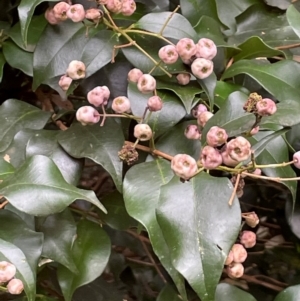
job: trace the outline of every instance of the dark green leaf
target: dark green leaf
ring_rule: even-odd
[[[124,181],[124,198],[127,210],[130,215],[141,223],[146,229],[148,231],[153,249],[160,261],[172,278],[176,285],[182,297],[186,300],[186,296],[183,277],[173,268],[168,248],[157,221],[155,211],[159,198],[159,190],[161,185],[165,184],[173,177],[173,173],[170,167],[170,164],[164,160],[159,159],[151,162],[142,163],[134,166],[127,172]]]
[[[298,10],[292,5],[290,5],[287,10],[286,15],[288,22],[294,31],[297,35],[299,38],[300,36],[300,21],[299,23],[300,14]]]
[[[210,301],[214,300],[215,290],[221,276],[225,260],[240,230],[241,212],[238,199],[235,197],[233,205],[229,206],[228,202],[233,191],[233,187],[229,179],[212,177],[206,173],[200,173],[188,182],[182,183],[178,177],[174,175],[173,179],[161,187],[159,203],[156,211],[159,224],[170,251],[170,255],[174,267],[184,276],[192,287],[203,301]]]
[[[26,224],[29,229],[34,230],[36,229],[35,224],[35,217],[19,210],[11,205],[9,202],[5,207],[5,211],[6,210],[10,211],[18,215]]]
[[[8,147],[16,133],[22,129],[39,129],[43,128],[50,117],[51,113],[42,111],[35,107],[19,100],[15,99],[9,99],[2,104],[0,108],[0,118],[2,121],[0,127],[0,151],[4,151]]]
[[[101,127],[97,124],[90,126],[83,126],[78,123],[74,124],[67,130],[60,133],[58,137],[58,141],[65,151],[73,157],[78,158],[88,158],[100,165],[111,175],[118,190],[122,192],[122,163],[118,157],[118,151],[120,151],[124,142],[124,138],[120,124],[116,123],[112,118],[108,118],[105,122],[105,126]]]
[[[71,248],[76,234],[76,225],[74,221],[73,217],[68,208],[62,212],[57,214],[46,217],[46,219],[40,217],[40,225],[38,230],[44,234],[44,241],[42,253],[42,257],[53,260],[63,265],[67,268],[74,273],[78,272],[72,256]]]
[[[12,165],[3,158],[0,157],[0,181],[1,181],[5,179],[14,173],[15,169]]]
[[[77,236],[72,249],[73,257],[77,268],[79,272],[78,274],[74,274],[63,266],[60,266],[58,270],[58,280],[66,301],[71,301],[74,291],[79,287],[91,282],[101,275],[106,266],[110,255],[111,247],[110,241],[105,231],[97,224],[87,221],[80,221],[77,227]]]
[[[286,136],[288,143],[290,143],[292,147],[296,150],[300,150],[300,138],[299,134],[300,130],[300,124],[296,124],[298,125],[292,127],[292,129],[288,132],[287,132]]]
[[[57,299],[52,298],[44,296],[39,294],[39,296],[38,294],[35,298],[36,301],[57,301]],[[16,301],[28,301],[28,298],[24,296],[25,297],[18,298],[13,300]]]
[[[277,7],[283,10],[285,10],[291,5],[291,1],[289,0],[265,0],[266,3],[271,6]]]
[[[3,75],[3,69],[6,62],[5,58],[2,51],[1,53],[0,51],[0,83],[1,83]]]
[[[276,297],[274,301],[298,301],[300,297],[300,285],[293,285],[295,286],[291,286],[280,292]]]
[[[232,285],[225,283],[219,283],[217,287],[216,293],[216,297],[215,301],[242,301],[240,300],[247,301],[256,301],[256,300],[253,296],[246,292]]]
[[[161,291],[158,296],[156,300],[157,301],[170,301],[170,300],[174,301],[178,301],[182,300],[174,290],[168,283]]]
[[[93,204],[105,212],[107,212],[97,198],[94,192],[77,188],[74,186],[67,183],[64,179],[59,170],[52,160],[44,156],[38,155],[30,158],[20,167],[14,175],[0,184],[0,194],[6,197],[11,204],[20,210],[33,215],[42,216],[57,213],[62,211],[75,200],[82,199],[87,201]]]
[[[198,82],[201,86],[205,92],[207,96],[209,101],[210,109],[212,112],[214,105],[214,97],[215,93],[214,93],[217,81],[217,79],[215,73],[213,72],[210,76],[204,79],[197,79]]]

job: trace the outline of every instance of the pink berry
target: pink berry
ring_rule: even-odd
[[[193,40],[192,40],[188,38],[183,38],[179,40],[176,45],[176,50],[179,55],[184,62],[185,63],[189,63],[189,60],[195,55],[197,48]]]
[[[93,106],[98,107],[102,105],[106,105],[110,96],[110,91],[107,86],[98,86],[88,92],[87,97],[88,100],[90,104],[95,105]]]
[[[206,137],[206,141],[209,146],[215,147],[220,146],[226,142],[228,138],[228,136],[225,130],[217,126],[214,126],[210,128],[210,129],[207,133]]]
[[[16,273],[16,267],[12,264],[6,261],[1,261],[0,264],[0,283],[4,283],[8,281],[14,277]]]
[[[98,23],[101,18],[103,15],[102,11],[96,8],[92,8],[87,10],[86,10],[85,14],[85,18],[94,22],[94,23]]]
[[[45,17],[49,24],[50,23],[51,25],[55,25],[60,23],[62,21],[60,20],[59,20],[55,17],[54,12],[52,8],[48,8],[45,12]]]
[[[198,59],[194,60],[191,66],[191,69],[194,76],[200,79],[204,79],[211,75],[213,71],[213,68],[214,66],[212,61],[202,58],[196,58]]]
[[[155,95],[155,96],[150,97],[147,102],[147,104],[149,111],[156,112],[161,110],[163,106],[163,103],[160,97]]]
[[[139,79],[143,74],[143,73],[140,69],[136,68],[134,68],[130,70],[128,74],[128,81],[135,83],[137,83]]]
[[[230,157],[228,153],[227,148],[224,148],[226,149],[221,152],[221,153],[223,164],[230,167],[234,167],[239,164],[239,162],[235,160],[234,160]]]
[[[260,128],[261,127],[257,126],[255,127],[250,131],[250,135],[252,135],[252,136],[258,133]]]
[[[59,85],[62,89],[63,91],[67,91],[69,88],[72,82],[72,79],[69,77],[65,75],[61,76],[61,77],[58,84],[59,84]]]
[[[224,265],[230,265],[233,261],[233,252],[230,250],[228,255],[225,261]]]
[[[176,50],[176,47],[172,45],[168,45],[161,47],[158,53],[159,58],[166,64],[171,64],[175,63],[178,59],[178,54]]]
[[[260,100],[256,103],[257,114],[261,116],[269,116],[275,114],[276,110],[277,112],[277,107],[275,103],[272,99],[266,98],[264,98]]]
[[[106,8],[110,11],[117,14],[121,12],[122,10],[122,0],[108,0],[106,4]]]
[[[259,221],[259,219],[256,213],[254,212],[251,212],[247,213],[243,213],[242,216],[245,220],[246,224],[252,228],[254,228],[258,225]]]
[[[75,5],[71,5],[66,14],[68,15],[66,16],[74,22],[80,22],[84,20],[85,18],[85,12],[84,7],[80,4],[73,4]]]
[[[197,119],[197,123],[202,127],[204,127],[209,119],[213,117],[214,114],[208,111],[206,111],[202,112],[202,113],[198,115]]]
[[[240,243],[246,248],[251,248],[255,246],[256,242],[256,234],[254,232],[250,231],[243,231],[240,236]]]
[[[9,293],[15,295],[21,294],[24,289],[24,286],[22,281],[18,279],[12,279],[12,281],[11,279],[7,285],[7,288]]]
[[[202,113],[207,111],[207,107],[205,105],[201,104],[200,104],[192,110],[192,114],[195,118],[199,118],[197,117]]]
[[[134,137],[140,140],[141,141],[147,141],[151,139],[153,134],[151,129],[149,125],[147,124],[137,124],[134,129]]]
[[[222,163],[222,157],[218,150],[211,146],[207,145],[202,149],[200,157],[200,161],[202,165],[205,169],[214,169],[221,165]]]
[[[63,21],[67,19],[67,12],[70,7],[70,5],[68,3],[64,2],[59,2],[53,7],[53,11],[54,17],[58,20]]]
[[[293,156],[294,166],[299,169],[300,169],[300,151],[298,151],[294,153]]]
[[[130,16],[135,12],[136,8],[136,4],[134,0],[123,0],[121,12],[124,16]]]
[[[173,158],[171,162],[171,168],[176,175],[185,180],[188,180],[196,174],[198,167],[197,168],[197,163],[194,158],[186,154],[178,154],[173,157]]]
[[[201,139],[201,134],[199,130],[197,125],[188,125],[186,128],[184,133],[187,138],[193,140],[197,140]]]
[[[100,118],[100,115],[96,109],[90,106],[83,106],[77,110],[76,117],[76,118],[83,126],[90,125],[94,124],[99,122]]]
[[[251,145],[248,140],[247,140],[243,137],[240,136],[236,138],[231,140],[227,143],[227,152],[230,157],[234,160],[241,162],[246,160],[250,157],[251,153]]]
[[[181,73],[177,75],[176,78],[179,84],[182,85],[187,85],[190,81],[191,75],[188,73]]]
[[[237,263],[242,263],[246,260],[247,256],[247,252],[243,245],[239,244],[234,244],[231,249],[233,253],[233,261]]]
[[[237,263],[233,262],[233,263],[227,266],[226,271],[228,276],[233,279],[242,277],[244,273],[244,268],[242,264],[241,263]]]
[[[81,79],[85,77],[86,68],[84,63],[80,61],[74,60],[72,61],[71,61],[68,67],[66,72],[69,77],[74,80],[76,80]]]
[[[212,40],[205,38],[201,38],[196,45],[197,47],[196,57],[201,58],[208,59],[206,60],[211,60],[216,56],[217,52],[217,48],[215,44]]]
[[[144,74],[138,79],[137,86],[138,90],[144,94],[152,93],[156,88],[156,81],[154,77],[149,74]]]
[[[116,98],[115,98],[112,103],[112,109],[117,113],[130,113],[131,111],[131,107],[130,102],[128,98],[124,96],[120,96]]]

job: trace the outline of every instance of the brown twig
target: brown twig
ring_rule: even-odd
[[[232,57],[227,64],[225,68],[226,71],[233,63],[234,62],[234,58]]]
[[[246,280],[248,282],[258,284],[271,289],[279,292],[283,290],[284,288],[281,284],[281,286],[266,282],[267,281],[260,280],[256,278],[256,276],[245,275],[245,274],[239,279],[243,279]]]
[[[7,200],[5,201],[4,202],[0,204],[0,209],[4,208],[9,202]]]
[[[274,47],[276,50],[280,50],[289,49],[300,47],[300,43],[297,43],[293,44],[285,45]]]
[[[150,240],[146,237],[138,234],[135,232],[131,230],[126,230],[126,232],[138,239],[145,242],[146,243],[151,244]]]
[[[152,263],[143,261],[141,260],[131,258],[127,257],[126,258],[127,262],[128,261],[142,265],[150,266],[153,267],[154,265]]]
[[[239,172],[237,175],[235,184],[234,189],[228,202],[229,206],[232,206],[234,198],[236,194],[240,180],[241,175]]]

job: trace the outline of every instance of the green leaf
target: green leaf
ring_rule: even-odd
[[[83,161],[76,159],[72,157],[62,149],[58,142],[57,138],[61,131],[45,130],[34,131],[34,134],[29,140],[26,147],[26,159],[35,155],[43,155],[53,160],[53,161],[59,169],[62,174],[64,178],[68,183],[76,186],[79,180],[83,166]]]
[[[92,222],[86,221],[80,221],[77,227],[77,237],[72,248],[72,252],[75,263],[79,272],[78,274],[74,274],[63,266],[58,267],[58,280],[66,301],[71,301],[74,291],[79,287],[91,282],[102,274],[108,262],[111,250],[111,246],[110,241],[105,231],[98,225]]]
[[[299,23],[300,14],[298,10],[292,5],[290,5],[287,10],[286,13],[286,15],[288,22],[298,37],[300,37],[300,21]]]
[[[257,301],[253,296],[246,292],[232,285],[225,283],[219,283],[217,287],[216,293],[216,297],[215,301],[242,301],[240,300],[247,301]]]
[[[38,230],[44,234],[44,240],[42,254],[43,257],[53,260],[63,265],[67,268],[74,273],[78,273],[76,266],[73,259],[71,250],[73,242],[75,238],[76,232],[76,225],[74,221],[73,217],[68,208],[62,212],[57,214],[51,215],[45,218],[40,218]]]
[[[291,286],[280,292],[276,297],[274,301],[298,301],[300,297],[300,285],[293,285],[295,286]]]
[[[0,51],[0,83],[1,83],[3,75],[3,69],[6,62],[5,58],[2,51],[1,53]]]
[[[120,151],[123,145],[124,141],[121,125],[117,123],[112,118],[108,118],[105,122],[105,126],[101,127],[97,124],[90,126],[83,126],[79,123],[73,124],[68,130],[61,132],[58,136],[58,141],[66,152],[73,157],[78,158],[88,158],[100,165],[111,175],[118,190],[122,192],[122,163],[118,157],[118,151]],[[111,138],[113,133],[113,139]]]
[[[291,1],[289,0],[267,0],[265,1],[267,5],[277,7],[282,10],[286,10],[291,4]]]
[[[12,67],[20,70],[23,72],[27,75],[32,77],[33,75],[33,54],[25,51],[20,48],[14,43],[13,42],[8,40],[3,43],[3,53],[5,57],[7,63]]]
[[[19,210],[11,205],[9,202],[5,207],[5,211],[6,210],[10,211],[18,215],[26,224],[29,229],[34,230],[36,229],[35,224],[35,217]]]
[[[163,89],[169,90],[173,92],[180,98],[182,102],[185,107],[187,113],[189,114],[194,104],[194,101],[195,95],[202,93],[201,88],[197,82],[195,81],[191,81],[188,85],[184,86],[180,85],[177,82],[168,80],[169,81],[165,81],[157,80],[157,87],[156,87],[158,90]]]
[[[233,187],[229,179],[212,177],[206,173],[200,173],[189,181],[184,183],[176,176],[166,184],[161,187],[159,201],[156,211],[158,221],[168,246],[173,265],[187,280],[198,295],[204,301],[210,301],[214,300],[215,291],[221,275],[226,257],[237,237],[240,229],[241,217],[241,212],[238,199],[235,197],[233,205],[229,206],[228,202],[233,191]]]
[[[160,96],[163,102],[163,107],[161,111],[157,112],[152,112],[151,117],[148,123],[152,129],[153,132],[155,132],[155,139],[161,135],[169,130],[187,114],[179,98],[172,93],[165,91],[158,91],[158,96]],[[138,90],[135,84],[130,83],[128,86],[128,97],[130,100],[133,114],[137,116],[142,117],[143,114],[147,105],[147,100],[152,95],[143,94]]]
[[[76,188],[76,187],[67,183],[57,167],[52,160],[44,156],[38,155],[30,158],[20,167],[14,175],[0,184],[0,194],[6,197],[11,204],[20,210],[33,215],[39,216],[43,216],[60,212],[64,210],[69,205],[74,201],[78,199],[83,199],[93,204],[105,212],[107,212],[97,198],[94,192]]]
[[[186,296],[183,277],[173,268],[167,245],[157,221],[155,210],[159,199],[159,190],[161,185],[165,184],[173,177],[173,173],[170,167],[170,164],[164,160],[159,159],[153,161],[135,165],[127,172],[124,181],[124,199],[127,211],[130,215],[141,223],[145,227],[149,234],[149,236],[153,249],[160,261],[172,278],[176,285],[182,297],[186,300]]]
[[[170,300],[174,301],[178,301],[182,300],[174,290],[171,285],[167,284],[166,284],[159,294],[156,300],[157,301],[170,301]]]
[[[144,16],[133,26],[137,28],[143,29],[150,32],[159,33],[163,30],[162,34],[164,37],[176,39],[178,40],[182,38],[187,38],[196,39],[197,35],[195,31],[188,20],[182,15],[177,13],[173,14],[172,12],[160,12],[158,13],[151,13]]]
[[[217,79],[215,73],[213,72],[210,76],[204,79],[197,79],[197,81],[201,86],[205,92],[207,96],[209,101],[210,109],[212,112],[214,105],[214,92],[216,87]]]
[[[242,60],[235,63],[229,68],[225,72],[222,77],[222,79],[230,78],[235,76],[239,74],[247,74],[261,85],[265,89],[280,101],[287,100],[285,99],[294,100],[298,100],[300,91],[300,78],[293,75],[300,73],[300,66],[297,62],[293,61],[286,60],[282,61],[272,64],[261,64],[255,61]]]
[[[0,118],[2,121],[0,127],[0,151],[4,151],[8,147],[16,133],[22,129],[26,128],[29,129],[40,129],[44,127],[49,118],[51,114],[50,112],[45,112],[33,106],[19,100],[15,99],[8,99],[1,105],[0,110]]]
[[[36,297],[35,295],[35,300],[38,301],[57,301],[57,299],[52,298],[41,295],[37,295]],[[15,301],[28,301],[28,298],[26,297],[23,297],[19,298],[13,300]]]
[[[0,158],[0,180],[1,182],[4,178],[5,179],[11,175],[15,172],[15,168],[8,162],[2,158]]]
[[[35,10],[36,6],[43,2],[45,2],[45,0],[37,0],[31,1],[33,0],[22,0],[19,5],[18,8],[18,12],[21,25],[21,31],[22,39],[26,48],[27,42],[27,37],[30,25],[31,20]],[[56,0],[47,0],[50,2],[56,2]]]
[[[291,128],[289,132],[287,132],[286,137],[287,140],[290,145],[296,150],[300,150],[300,138],[299,134],[300,128],[300,124],[297,124]]]

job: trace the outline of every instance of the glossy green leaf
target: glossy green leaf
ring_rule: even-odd
[[[0,117],[2,121],[0,127],[0,151],[4,151],[8,147],[16,133],[20,130],[25,128],[34,129],[40,129],[44,127],[49,118],[51,114],[50,112],[45,112],[33,106],[19,100],[15,99],[7,99],[0,107]]]
[[[204,301],[210,301],[214,300],[215,291],[221,275],[226,257],[237,237],[240,229],[241,213],[239,202],[236,196],[231,207],[228,203],[231,196],[233,189],[231,182],[226,178],[220,178],[212,177],[206,173],[200,173],[189,181],[184,183],[176,176],[170,181],[161,187],[158,205],[156,209],[157,218],[161,229],[168,246],[173,265],[186,279],[198,295]]]
[[[186,300],[186,296],[183,277],[173,268],[167,245],[157,221],[155,210],[159,199],[159,190],[161,186],[165,184],[173,177],[173,173],[168,162],[162,159],[158,159],[151,162],[142,163],[134,166],[127,172],[124,181],[124,197],[126,208],[129,214],[143,225],[149,233],[149,237],[154,251],[162,264],[174,281],[182,297]]]
[[[182,300],[174,290],[168,283],[161,291],[158,296],[156,300],[157,301],[170,301],[170,300],[174,301],[178,301]]]
[[[52,160],[44,156],[38,155],[30,158],[18,169],[14,175],[0,184],[0,194],[6,197],[11,204],[20,210],[33,215],[39,216],[43,216],[60,212],[64,210],[69,205],[74,201],[78,199],[83,199],[93,204],[105,212],[107,212],[97,198],[94,192],[77,188],[74,186],[67,183],[57,167]]]
[[[134,25],[134,27],[143,29],[151,32],[158,33],[162,32],[162,34],[164,37],[176,39],[178,40],[182,38],[187,38],[196,39],[197,35],[195,31],[188,20],[183,16],[177,13],[173,14],[172,12],[160,12],[158,13],[151,13],[144,16]]]
[[[30,25],[31,20],[35,10],[36,6],[45,1],[46,0],[33,0],[35,1],[29,0],[21,0],[21,1],[18,7],[18,12],[21,25],[21,33],[24,44],[27,45],[27,38],[28,32]],[[51,2],[56,2],[56,0],[48,0]]]
[[[78,272],[72,256],[72,245],[76,235],[76,225],[74,221],[73,217],[68,208],[62,212],[57,214],[47,216],[45,219],[43,218],[38,219],[38,223],[39,224],[38,230],[44,234],[44,241],[43,245],[42,256],[48,259],[50,259],[61,264],[67,268],[74,273]]]
[[[3,45],[3,53],[5,57],[7,63],[12,67],[20,70],[26,74],[27,75],[32,77],[33,75],[33,54],[25,51],[20,48],[14,43],[13,42],[8,40],[8,41],[4,42]]]
[[[300,298],[300,285],[293,285],[295,286],[291,286],[285,289],[278,294],[274,300],[275,301],[298,301]]]
[[[24,212],[19,210],[11,205],[9,202],[5,207],[5,211],[6,210],[10,211],[18,215],[26,224],[29,229],[34,230],[36,229],[35,224],[35,217]]]
[[[72,249],[73,257],[77,268],[79,272],[78,274],[74,274],[63,266],[58,267],[58,280],[66,301],[71,301],[74,291],[79,287],[89,283],[101,275],[106,266],[110,256],[111,248],[110,240],[104,230],[97,224],[87,221],[80,221],[77,227],[77,236]]]
[[[298,100],[300,91],[300,78],[293,75],[300,73],[300,66],[297,62],[293,61],[286,60],[282,61],[272,64],[261,64],[255,61],[242,60],[235,63],[229,68],[225,72],[222,77],[222,79],[230,78],[235,76],[239,74],[247,74],[261,85],[265,89],[275,97],[281,101],[286,99],[293,100]]]
[[[216,297],[215,301],[242,301],[240,300],[247,301],[257,301],[253,296],[246,292],[232,285],[225,283],[219,283],[217,287],[216,293]]]
[[[297,124],[291,128],[289,132],[287,132],[286,137],[287,140],[290,145],[296,150],[300,150],[300,138],[299,134],[300,128],[300,124]]]
[[[299,38],[300,36],[300,21],[299,23],[300,14],[299,12],[294,6],[290,5],[286,13],[287,19],[290,25],[294,31],[297,35]]]
[[[2,51],[1,53],[0,51],[0,83],[1,83],[3,75],[3,69],[6,62],[5,58]]]
[[[8,177],[12,175],[15,171],[15,169],[10,163],[3,159],[3,157],[0,157],[0,181],[7,178]]]
[[[75,159],[65,152],[59,144],[57,138],[61,131],[45,130],[38,130],[40,131],[35,131],[34,135],[30,139],[27,144],[26,149],[26,158],[36,155],[43,155],[53,160],[53,161],[59,169],[62,174],[64,178],[68,183],[76,186],[79,180],[83,166],[83,161],[81,160]]]
[[[156,112],[152,112],[151,117],[148,123],[152,129],[153,132],[155,132],[155,138],[156,138],[169,130],[187,114],[179,98],[172,93],[165,91],[158,91],[158,94],[161,98],[163,102],[163,107],[161,111]],[[142,117],[143,114],[147,105],[147,100],[151,95],[147,94],[143,94],[138,91],[137,87],[133,84],[128,84],[128,97],[130,100],[133,114],[137,116]]]
[[[68,130],[61,132],[58,136],[58,141],[66,152],[73,157],[78,158],[88,158],[100,165],[111,175],[118,190],[122,192],[122,163],[118,157],[118,151],[120,151],[124,142],[124,137],[122,132],[121,125],[111,118],[105,120],[105,124],[102,128],[97,124],[90,126],[83,126],[79,123],[73,124]],[[113,133],[113,139],[111,138]]]
[[[214,105],[214,101],[215,91],[217,80],[215,73],[213,72],[210,76],[204,79],[197,79],[198,82],[201,86],[205,92],[208,98],[209,102],[210,109],[212,112]]]

